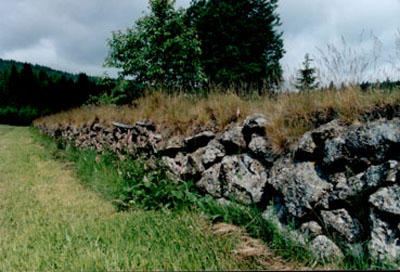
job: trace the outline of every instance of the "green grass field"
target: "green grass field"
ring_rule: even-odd
[[[54,160],[47,150],[32,140],[32,133],[28,128],[20,127],[0,126],[0,271],[6,271],[93,270],[233,270],[268,269],[252,259],[240,258],[233,251],[239,247],[240,238],[238,233],[219,235],[214,233],[210,222],[195,212],[174,212],[166,210],[146,211],[139,209],[127,212],[117,212],[111,203],[81,184],[73,169],[65,163]]]

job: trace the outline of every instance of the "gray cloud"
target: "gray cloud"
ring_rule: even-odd
[[[292,69],[299,66],[303,60],[306,53],[309,53],[318,58],[320,57],[316,48],[326,48],[327,43],[336,45],[339,49],[343,49],[341,39],[344,38],[348,47],[352,48],[358,52],[364,52],[367,56],[372,53],[374,45],[374,36],[382,43],[381,55],[379,65],[388,69],[388,60],[394,60],[389,57],[395,53],[395,38],[396,32],[400,27],[400,22],[399,18],[400,10],[400,1],[396,0],[354,0],[350,1],[346,0],[334,0],[330,1],[314,0],[281,0],[278,12],[281,15],[283,35],[286,52],[286,54],[282,61],[283,65]],[[387,75],[388,71],[382,68],[380,77]],[[399,60],[395,60],[400,67]]]
[[[83,72],[99,75],[105,70],[102,66],[107,52],[107,46],[106,39],[110,37],[113,30],[123,30],[133,25],[134,21],[142,15],[148,4],[148,0],[117,0],[113,1],[103,0],[12,0],[0,0],[0,31],[1,35],[0,44],[0,58],[10,58],[37,63],[72,72]],[[400,28],[400,21],[397,16],[400,12],[400,0],[334,0],[330,1],[318,0],[280,0],[278,12],[281,18],[284,43],[287,52],[281,63],[286,67],[299,67],[306,53],[316,54],[316,47],[323,47],[328,43],[339,43],[342,35],[350,46],[367,48],[371,46],[370,32],[377,36],[383,45],[382,50],[385,54],[394,51],[394,40],[396,29]],[[177,6],[189,6],[190,0],[177,0]],[[364,38],[360,40],[360,34],[364,30]]]

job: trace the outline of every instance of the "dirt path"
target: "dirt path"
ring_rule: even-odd
[[[181,212],[177,214],[166,211],[138,211],[118,213],[111,204],[81,185],[73,171],[60,162],[53,160],[43,147],[33,142],[29,128],[0,126],[0,271],[17,271],[80,270],[201,270],[245,270],[266,268],[252,262],[244,261],[235,254],[240,238],[237,234],[223,235],[214,235],[212,227],[206,220],[197,214]]]

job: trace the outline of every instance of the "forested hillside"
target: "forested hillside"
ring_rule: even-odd
[[[91,95],[95,95],[104,91],[105,86],[100,79],[88,76],[83,73],[77,75],[59,71],[47,67],[12,61],[0,60],[0,123],[16,124],[21,125],[29,124],[34,119],[41,116],[80,106],[88,100]]]

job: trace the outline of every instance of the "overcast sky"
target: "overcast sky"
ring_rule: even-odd
[[[111,36],[111,31],[131,27],[136,19],[142,15],[147,6],[147,0],[0,0],[0,58],[31,62],[75,73],[85,72],[91,75],[100,75],[106,70],[102,65],[107,54],[107,46],[106,39]],[[395,59],[395,37],[400,28],[400,0],[280,0],[278,12],[281,18],[284,43],[286,52],[285,56],[282,60],[282,64],[287,71],[298,68],[303,60],[305,53],[310,53],[314,56],[318,56],[316,48],[325,48],[326,44],[333,43],[340,46],[342,35],[350,47],[367,51],[374,45],[371,33],[377,37],[382,44],[381,50],[382,54],[380,64],[385,63],[386,67],[393,67],[392,62],[400,68],[400,56]],[[177,0],[177,5],[186,7],[191,0]],[[375,48],[380,44],[375,42]],[[110,70],[110,74],[116,73]]]

